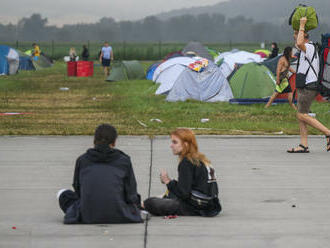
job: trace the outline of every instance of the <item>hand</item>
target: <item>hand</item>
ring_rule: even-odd
[[[171,181],[169,177],[168,178],[168,173],[165,171],[167,170],[161,169],[160,175],[160,179],[163,184],[167,184]]]
[[[307,21],[307,17],[302,17],[300,20],[300,27],[304,28]]]
[[[277,80],[276,83],[278,85],[280,85],[280,81]]]

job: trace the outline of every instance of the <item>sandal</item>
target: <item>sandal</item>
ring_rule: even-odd
[[[325,138],[326,136],[327,146],[327,152],[329,152],[330,150],[330,135],[326,135]]]
[[[301,150],[297,150],[294,148],[290,149],[292,150],[287,150],[288,153],[309,153],[308,147],[303,146],[305,145],[299,144],[299,147],[304,148]]]

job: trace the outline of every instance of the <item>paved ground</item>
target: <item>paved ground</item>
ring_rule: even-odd
[[[17,137],[1,136],[0,141],[0,248],[38,248],[131,247],[147,247],[151,248],[174,247],[213,247],[248,248],[297,247],[302,248],[329,247],[330,239],[330,153],[325,152],[325,138],[313,136],[310,140],[311,154],[287,154],[284,150],[299,142],[298,137],[254,137],[206,136],[198,137],[200,148],[212,161],[218,174],[224,213],[215,218],[181,217],[170,221],[156,216],[144,224],[106,225],[62,225],[63,215],[58,206],[55,196],[58,189],[71,187],[75,158],[92,145],[92,137],[83,136],[67,137]],[[118,138],[118,147],[130,155],[133,162],[139,190],[144,199],[148,196],[149,186],[151,195],[158,195],[164,192],[164,186],[159,183],[159,168],[166,168],[173,178],[176,174],[177,159],[170,154],[168,137],[157,137],[152,141],[147,137],[135,137],[127,136]]]

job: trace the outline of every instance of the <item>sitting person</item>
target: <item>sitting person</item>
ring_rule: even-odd
[[[218,188],[214,169],[205,155],[199,152],[197,142],[194,134],[190,129],[180,128],[171,133],[171,147],[173,154],[179,156],[180,162],[178,166],[178,180],[171,180],[165,170],[161,170],[160,178],[161,182],[166,185],[168,189],[163,198],[152,197],[145,200],[143,206],[148,212],[154,215],[164,216],[169,215],[194,216],[216,216],[221,210],[221,206],[218,197]]]
[[[99,125],[95,131],[94,142],[95,146],[82,155],[77,159],[74,173],[73,184],[74,191],[70,190],[60,190],[57,195],[59,200],[60,208],[65,212],[64,223],[69,224],[84,223],[88,224],[115,223],[138,223],[143,222],[140,213],[140,196],[137,192],[137,186],[131,162],[130,157],[121,151],[115,148],[117,133],[116,129],[110,125],[106,124]]]
[[[72,62],[76,61],[77,54],[75,48],[71,47],[69,51],[70,62],[71,61]]]
[[[83,61],[88,61],[89,57],[89,53],[88,49],[86,45],[83,45],[83,50],[81,56]]]

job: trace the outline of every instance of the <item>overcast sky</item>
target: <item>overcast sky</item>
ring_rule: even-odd
[[[111,17],[117,20],[135,20],[143,18],[143,17],[185,7],[212,5],[225,0],[1,0],[0,15],[0,23],[6,24],[10,22],[15,24],[20,19],[23,17],[28,17],[35,13],[40,13],[44,19],[47,16],[49,25],[50,24],[59,26],[67,23],[71,24],[81,22],[86,23],[98,21],[101,17]]]

